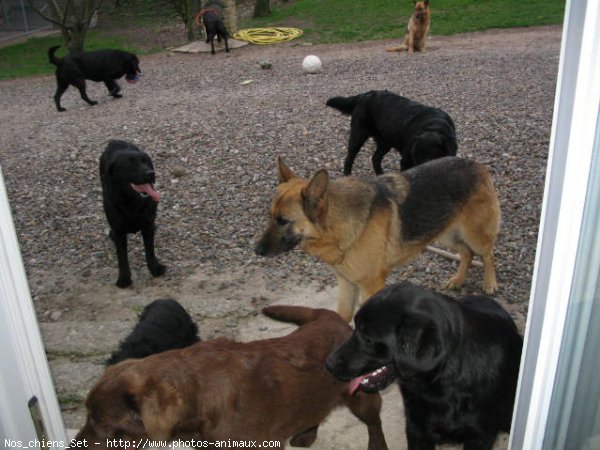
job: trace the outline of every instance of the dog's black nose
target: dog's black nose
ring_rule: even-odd
[[[145,175],[145,179],[149,182],[154,183],[155,181],[155,171],[153,170],[148,170]]]
[[[267,252],[266,244],[265,246],[264,243],[259,241],[255,246],[254,248],[254,252],[258,255],[262,256],[266,256]]]

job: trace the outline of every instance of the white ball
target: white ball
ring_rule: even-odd
[[[314,55],[309,55],[304,58],[302,63],[302,67],[305,73],[312,74],[320,73],[322,69],[322,64],[320,58]]]

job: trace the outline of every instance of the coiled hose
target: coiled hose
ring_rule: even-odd
[[[270,27],[266,28],[255,28],[243,29],[233,34],[233,38],[244,41],[256,44],[269,44],[287,41],[294,39],[302,35],[303,33],[302,29],[287,27]]]

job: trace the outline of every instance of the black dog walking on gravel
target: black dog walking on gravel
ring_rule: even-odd
[[[155,171],[150,157],[131,143],[118,140],[111,140],[108,144],[100,159],[100,175],[103,193],[103,205],[110,228],[110,235],[116,246],[119,270],[119,275],[116,285],[122,288],[129,287],[132,283],[127,251],[127,234],[141,231],[144,243],[146,260],[150,273],[155,277],[162,275],[166,272],[166,267],[159,263],[155,255],[154,239],[157,205],[160,200],[160,196],[153,186],[155,179]]]
[[[67,110],[61,106],[60,99],[69,86],[72,85],[78,89],[82,99],[92,106],[98,103],[88,98],[86,90],[86,79],[98,82],[104,82],[111,96],[115,98],[121,98],[120,87],[115,80],[124,76],[129,83],[135,83],[139,78],[141,72],[137,56],[131,53],[120,50],[108,49],[89,52],[79,52],[68,55],[63,58],[56,58],[55,53],[59,46],[52,46],[48,51],[49,60],[56,68],[57,89],[54,98],[57,110],[61,112]]]
[[[375,173],[379,175],[383,173],[381,164],[385,155],[394,147],[401,155],[401,170],[403,171],[428,161],[446,156],[455,156],[457,152],[457,144],[455,126],[450,116],[443,110],[425,105],[388,91],[371,91],[350,97],[334,97],[327,100],[326,105],[351,116],[351,124],[347,155],[344,165],[344,175],[350,175],[356,155],[370,136],[376,142],[376,150],[372,157],[372,162]]]

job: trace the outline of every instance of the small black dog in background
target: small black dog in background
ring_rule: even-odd
[[[206,32],[206,43],[211,43],[211,54],[215,54],[214,43],[214,39],[216,36],[219,43],[224,39],[225,47],[225,51],[229,53],[228,40],[229,34],[224,23],[222,11],[223,6],[218,2],[208,2],[204,7],[197,15],[197,23],[199,18],[204,25]]]
[[[121,98],[120,87],[115,80],[125,76],[126,82],[135,83],[138,79],[141,72],[137,56],[131,53],[120,50],[109,49],[87,52],[81,52],[70,54],[62,58],[56,58],[55,53],[60,46],[52,46],[48,51],[49,60],[56,68],[57,89],[54,98],[57,110],[61,112],[67,110],[60,105],[60,98],[71,84],[79,90],[81,98],[90,105],[97,105],[96,101],[91,100],[86,94],[86,79],[98,82],[104,82],[111,96],[115,98]]]
[[[104,210],[111,230],[110,235],[115,244],[118,259],[119,275],[116,285],[121,288],[129,287],[132,283],[128,259],[127,246],[127,234],[141,232],[144,244],[146,261],[151,274],[156,277],[162,275],[166,272],[166,267],[158,262],[155,253],[154,239],[157,205],[160,200],[160,196],[153,186],[155,179],[155,171],[150,157],[134,145],[125,141],[111,140],[108,144],[100,159],[100,177],[102,185]]]
[[[327,100],[326,105],[352,117],[347,156],[344,165],[344,175],[350,175],[354,161],[359,151],[370,136],[376,142],[376,150],[372,157],[372,162],[375,173],[379,175],[383,173],[381,164],[384,156],[394,147],[401,155],[401,171],[405,170],[428,161],[446,156],[456,156],[457,146],[455,126],[450,116],[443,110],[425,105],[388,91],[370,91],[350,97],[334,97]]]
[[[106,365],[112,365],[129,358],[143,358],[150,355],[173,349],[186,347],[200,341],[197,326],[188,313],[178,302],[172,299],[159,299],[148,304],[140,315],[139,320],[130,334],[121,342],[117,351],[113,352],[110,358],[106,361]]]

